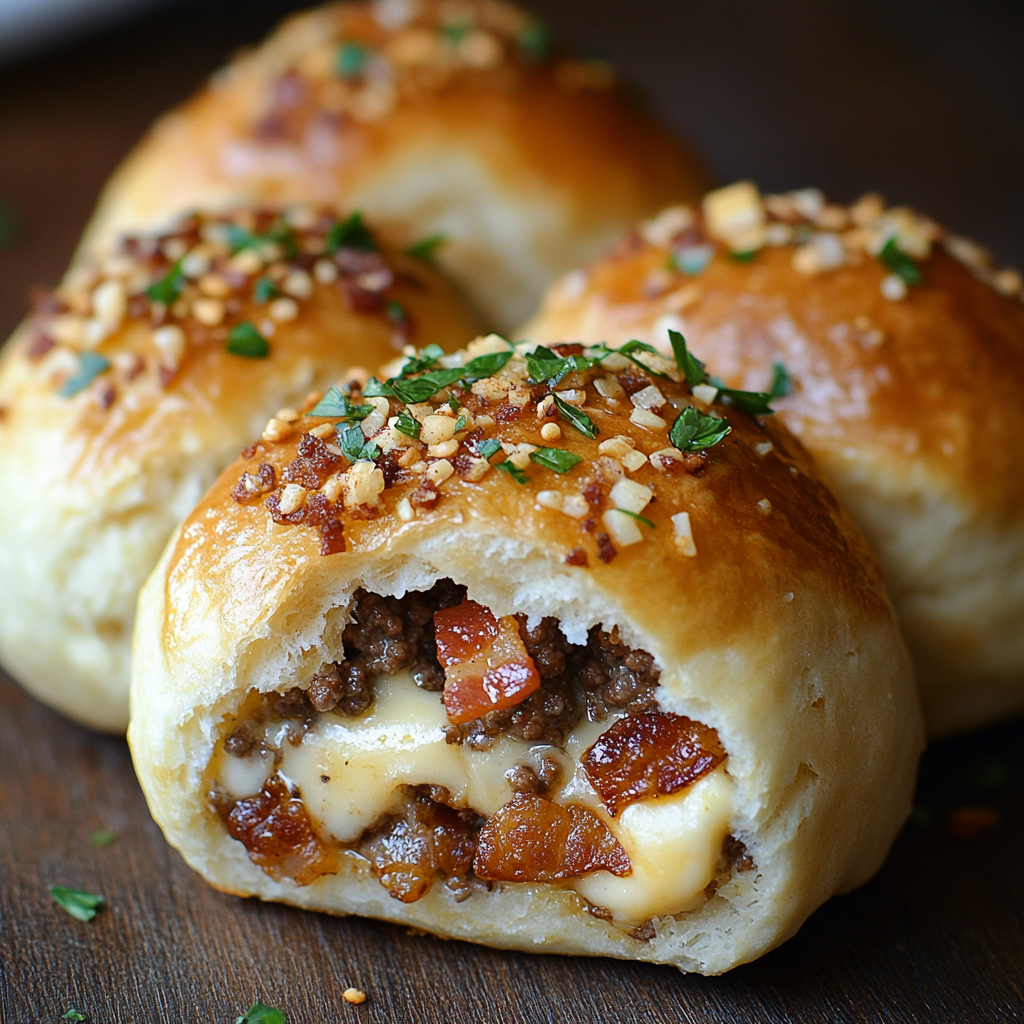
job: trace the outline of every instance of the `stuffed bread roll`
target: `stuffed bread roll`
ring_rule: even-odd
[[[130,237],[102,262],[73,270],[63,286],[44,298],[7,346],[0,369],[0,475],[16,501],[3,502],[0,515],[0,659],[31,693],[91,728],[123,731],[127,723],[130,640],[137,593],[175,526],[241,448],[268,423],[267,436],[283,436],[293,429],[294,409],[312,388],[323,387],[353,364],[377,365],[412,339],[455,348],[477,325],[449,285],[420,261],[380,249],[358,215],[344,219],[296,208],[285,219],[267,210],[188,218],[160,237]]]
[[[334,913],[370,915],[493,946],[646,959],[717,974],[782,942],[828,896],[861,884],[876,871],[908,812],[922,732],[908,661],[872,554],[784,427],[692,395],[675,365],[634,347],[628,355],[572,346],[517,355],[493,336],[446,360],[412,359],[395,378],[325,395],[289,441],[259,443],[226,472],[185,522],[142,592],[135,639],[129,743],[149,806],[168,839],[207,880],[222,890]],[[369,406],[379,421],[351,423],[351,410]],[[764,397],[733,394],[729,400],[759,410]]]
[[[904,208],[888,208],[873,194],[848,207],[827,203],[816,189],[761,198],[752,184],[742,183],[707,195],[702,210],[674,207],[641,228],[607,257],[559,282],[521,335],[539,340],[642,340],[667,348],[669,327],[680,330],[707,359],[708,371],[734,386],[777,391],[779,415],[810,449],[830,483],[878,552],[915,667],[929,729],[935,735],[966,729],[1024,710],[1024,320],[1019,273],[994,268],[984,250]]]
[[[384,0],[376,3],[335,3],[292,17],[259,48],[236,58],[193,99],[160,120],[119,169],[105,191],[82,248],[127,231],[160,226],[184,209],[230,207],[242,202],[315,202],[353,208],[401,227],[406,245],[446,238],[435,254],[497,329],[509,330],[535,308],[543,290],[556,275],[596,255],[621,232],[673,200],[698,197],[707,183],[690,155],[626,94],[605,62],[571,60],[553,50],[542,23],[512,5],[486,0]]]

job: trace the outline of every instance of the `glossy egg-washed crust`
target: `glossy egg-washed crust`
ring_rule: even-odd
[[[129,646],[136,594],[175,525],[240,448],[277,410],[292,405],[360,363],[374,365],[410,340],[455,348],[478,326],[448,282],[431,267],[394,251],[324,253],[324,239],[338,218],[305,208],[290,236],[301,252],[285,253],[271,242],[232,253],[220,230],[232,224],[256,236],[283,224],[273,211],[236,211],[233,215],[187,217],[163,236],[128,240],[102,263],[78,268],[56,292],[44,297],[5,348],[0,375],[0,471],[11,493],[22,496],[0,509],[0,655],[6,667],[35,695],[89,726],[118,731],[126,728]],[[147,297],[146,288],[165,277],[181,252],[203,255],[170,308]],[[240,324],[249,324],[267,344],[266,357],[246,357],[227,350]],[[258,301],[254,294],[259,280],[275,281],[275,296]],[[74,380],[99,356],[103,369],[80,386]],[[356,262],[356,273],[340,271],[337,260]],[[359,264],[378,277],[360,277]]]
[[[470,0],[456,10],[437,0],[405,4],[337,3],[292,17],[259,48],[237,58],[192,99],[160,120],[111,179],[81,247],[85,252],[122,231],[156,226],[182,211],[248,202],[339,204],[403,226],[407,244],[438,230],[450,237],[438,256],[499,328],[508,329],[530,312],[551,277],[596,254],[630,223],[678,197],[695,198],[707,182],[691,156],[621,88],[605,62],[571,60],[551,49],[539,23],[512,5]]]
[[[453,472],[439,484],[436,501],[403,508],[437,460],[422,452],[424,465],[380,491],[377,506],[333,504],[331,516],[342,524],[345,550],[326,555],[316,525],[276,523],[268,505],[282,490],[242,503],[245,475],[270,464],[279,481],[309,432],[336,420],[307,416],[285,443],[254,445],[225,473],[184,523],[143,592],[135,640],[130,745],[150,807],[170,841],[214,886],[320,910],[382,917],[497,946],[647,959],[716,974],[783,942],[825,898],[863,882],[876,870],[908,811],[922,728],[907,660],[874,558],[798,443],[780,424],[716,406],[733,431],[696,461],[644,465],[623,475],[653,490],[642,541],[608,550],[600,541],[608,489],[587,487],[610,468],[597,446],[615,436],[630,438],[645,455],[665,449],[666,437],[630,422],[628,399],[613,406],[596,396],[592,370],[565,377],[558,388],[586,391],[585,410],[601,432],[591,440],[562,419],[558,447],[583,459],[564,476],[527,461],[525,485],[493,467],[474,483]],[[347,606],[356,587],[383,594],[426,588],[446,575],[468,586],[468,596],[501,614],[555,615],[573,627],[617,626],[625,643],[651,651],[661,669],[660,705],[717,728],[737,790],[731,829],[750,848],[758,871],[735,876],[697,912],[656,920],[656,938],[644,943],[583,912],[577,896],[540,885],[504,885],[456,906],[436,888],[414,904],[390,899],[366,865],[350,859],[339,875],[324,876],[305,888],[273,880],[251,863],[206,802],[206,771],[220,725],[250,693],[303,685],[324,658],[338,656],[323,635],[327,611]],[[496,410],[462,395],[483,434],[513,444],[545,445],[536,411],[544,389],[533,392],[522,419],[480,427],[478,418]],[[537,503],[543,490],[589,494],[592,514],[579,520]],[[688,511],[697,554],[676,543],[671,516]],[[657,378],[656,385],[677,409],[692,402],[687,385]]]
[[[765,198],[768,241],[738,260],[730,254],[729,238],[713,231],[700,210],[669,211],[629,236],[607,256],[552,287],[541,310],[517,335],[547,341],[618,342],[635,337],[665,348],[668,326],[680,328],[714,373],[736,388],[768,389],[779,361],[792,379],[793,394],[775,400],[778,415],[803,441],[878,552],[916,664],[930,729],[940,733],[978,725],[1024,707],[1024,315],[1018,273],[994,268],[983,249],[904,209],[888,210],[872,195],[850,208],[828,204],[811,191]],[[882,240],[893,236],[910,251],[923,281],[901,288],[878,254]],[[807,246],[822,232],[843,240],[846,255],[840,266],[817,266]],[[708,264],[685,275],[670,261],[681,249],[705,245],[714,249]],[[817,208],[824,226],[796,211],[792,197]],[[677,236],[672,227],[691,221]]]

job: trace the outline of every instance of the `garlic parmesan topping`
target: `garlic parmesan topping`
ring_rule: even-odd
[[[269,356],[278,325],[296,320],[319,288],[339,288],[351,310],[387,321],[399,346],[408,339],[412,323],[391,292],[396,276],[358,212],[341,219],[331,211],[297,207],[283,211],[242,209],[228,215],[190,215],[164,234],[123,238],[116,252],[99,262],[76,268],[60,287],[37,302],[26,354],[64,398],[86,392],[106,410],[119,395],[150,384],[164,390],[173,382],[191,353],[216,346],[240,358],[259,359]],[[279,415],[267,427],[263,439],[278,442],[293,433],[288,422]]]
[[[762,247],[793,247],[792,265],[801,275],[814,276],[875,259],[889,271],[880,284],[881,293],[892,302],[902,301],[924,278],[918,265],[928,260],[937,244],[995,290],[1010,297],[1023,297],[1021,276],[1016,270],[995,268],[990,253],[973,241],[945,232],[937,223],[905,207],[887,207],[879,195],[869,193],[849,207],[829,202],[820,190],[811,188],[763,196],[753,182],[744,181],[708,193],[699,211],[685,206],[671,207],[640,227],[640,236],[650,245],[669,250],[669,270],[688,277],[697,277],[706,269],[720,247],[734,260],[751,261]],[[658,295],[675,294],[679,282],[663,270],[656,280],[648,281],[648,290]],[[696,299],[696,294],[681,288],[679,310]]]
[[[387,0],[370,5],[339,5],[333,17],[320,20],[315,38],[302,40],[290,65],[284,66],[265,93],[262,108],[249,130],[260,144],[287,144],[301,138],[327,120],[373,126],[402,104],[426,93],[434,93],[467,76],[496,78],[505,89],[515,86],[526,73],[538,67],[549,68],[556,86],[568,92],[608,90],[617,80],[606,60],[572,60],[554,54],[549,31],[542,22],[513,5],[494,0],[421,0]]]
[[[580,543],[571,550],[568,565],[610,562],[621,548],[657,541],[691,557],[695,553],[685,512],[661,529],[646,515],[667,475],[702,473],[732,429],[725,411],[769,416],[769,396],[709,385],[703,365],[689,353],[682,335],[672,332],[674,363],[638,341],[613,349],[607,346],[511,344],[496,334],[474,340],[465,350],[448,355],[435,345],[419,351],[411,346],[378,377],[356,378],[309,398],[303,415],[283,409],[268,424],[259,443],[242,454],[254,463],[244,471],[232,495],[241,504],[262,504],[277,524],[318,528],[323,555],[344,551],[344,522],[392,514],[405,523],[433,510],[451,488],[477,487],[487,478],[501,486],[533,488],[535,507],[578,524]],[[630,406],[634,434],[611,433],[608,416],[619,424]],[[608,411],[602,400],[611,391],[629,400],[618,413]],[[273,454],[274,446],[291,442],[300,434],[292,461]]]

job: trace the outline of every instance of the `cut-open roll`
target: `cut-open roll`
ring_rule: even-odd
[[[237,57],[194,98],[159,121],[109,182],[82,246],[85,251],[120,233],[160,227],[186,209],[231,207],[241,203],[325,203],[362,211],[399,229],[404,244],[428,246],[444,238],[435,255],[497,329],[509,330],[532,311],[552,277],[598,254],[617,234],[672,200],[698,197],[706,183],[691,156],[625,92],[604,60],[572,60],[552,48],[544,26],[524,11],[496,0],[383,0],[332,4],[292,17],[259,48]]]
[[[560,280],[520,336],[549,341],[615,342],[638,337],[667,351],[669,329],[681,330],[708,362],[708,371],[736,387],[776,390],[779,415],[815,456],[823,472],[879,554],[893,602],[913,657],[930,732],[939,734],[978,726],[1024,709],[1024,314],[1019,273],[994,267],[985,250],[905,208],[888,208],[873,194],[848,207],[826,202],[816,189],[761,197],[753,184],[741,183],[707,195],[701,210],[673,207],[640,228],[607,257]]]
[[[764,409],[764,396],[731,393],[729,408],[686,384],[677,365],[641,348],[513,351],[493,336],[450,358],[428,352],[362,389],[328,391],[288,441],[258,443],[224,475],[184,523],[142,592],[135,638],[129,743],[150,808],[171,843],[215,887],[312,909],[376,916],[495,946],[655,960],[706,973],[719,973],[782,942],[826,898],[863,882],[878,868],[909,809],[922,731],[907,658],[874,559],[794,438],[779,424],[738,411]]]
[[[131,631],[137,594],[172,531],[221,471],[266,423],[269,436],[286,436],[298,414],[289,408],[357,364],[374,366],[412,340],[455,348],[478,326],[450,284],[423,262],[379,248],[363,221],[294,207],[286,218],[261,209],[187,218],[159,237],[130,237],[100,261],[76,268],[58,290],[44,298],[5,349],[0,370],[0,476],[14,499],[0,505],[0,660],[33,694],[87,725],[112,731],[126,728]]]

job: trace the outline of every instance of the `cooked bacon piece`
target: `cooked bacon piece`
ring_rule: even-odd
[[[334,853],[324,845],[314,831],[299,791],[278,773],[267,781],[259,794],[237,801],[227,814],[225,819],[229,834],[245,846],[251,860],[277,881],[286,876],[292,878],[298,885],[308,885],[324,874],[338,873],[338,866]]]
[[[421,794],[416,794],[404,817],[393,822],[388,829],[370,840],[364,849],[380,881],[392,897],[406,903],[414,902],[426,895],[439,871],[449,878],[464,874],[471,870],[474,852],[474,841],[471,828],[456,811]]]
[[[489,610],[475,602],[466,600],[460,605],[438,611],[434,616],[438,658],[446,673],[443,700],[449,719],[456,724],[473,720],[491,711],[506,709],[519,703],[541,686],[541,680],[521,638],[516,617],[508,616],[496,620]]]
[[[297,483],[311,490],[315,490],[321,486],[331,474],[343,464],[343,458],[331,452],[324,441],[315,435],[307,433],[302,436],[298,446],[296,458],[285,466],[282,475],[283,483]]]
[[[241,504],[252,503],[276,487],[276,477],[274,467],[267,463],[261,463],[255,472],[244,472],[231,492],[233,500]]]
[[[539,796],[518,793],[487,820],[477,837],[477,850],[473,865],[475,874],[482,879],[521,882],[548,882],[579,877],[593,871],[606,870],[618,876],[630,874],[631,866],[628,856],[607,827],[594,813],[581,805],[571,804],[565,807]]]
[[[676,792],[690,785],[715,768],[726,756],[715,730],[683,716],[661,712],[648,712],[620,718],[585,752],[582,763],[590,781],[613,817],[630,804],[640,800]]]

